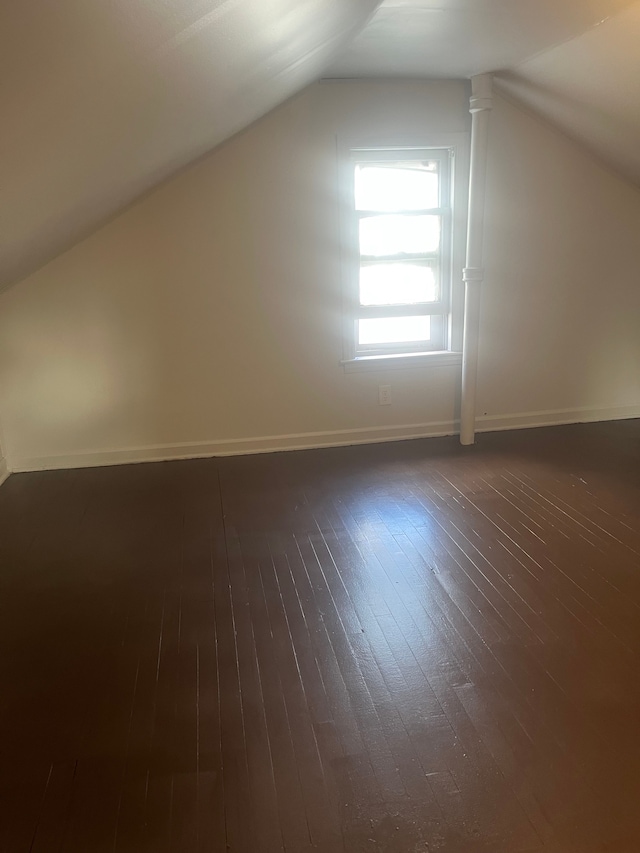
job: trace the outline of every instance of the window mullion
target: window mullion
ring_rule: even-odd
[[[413,209],[407,210],[360,210],[354,211],[357,219],[379,216],[443,216],[447,214],[449,208],[443,207],[435,208]]]
[[[426,207],[415,210],[358,210],[354,211],[358,219],[365,219],[370,216],[445,216],[450,208],[444,207]]]
[[[439,315],[446,313],[444,304],[441,302],[433,303],[421,303],[367,306],[360,305],[358,309],[358,315],[357,319],[380,318],[385,318],[411,316],[416,316]]]
[[[418,263],[422,262],[433,263],[439,261],[440,253],[438,250],[430,253],[401,253],[393,255],[383,255],[379,256],[373,255],[359,255],[361,264],[366,264],[381,263],[379,264],[398,262]]]

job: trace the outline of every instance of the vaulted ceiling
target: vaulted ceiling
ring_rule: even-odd
[[[634,3],[596,28],[588,30],[579,37],[532,58],[509,72],[500,75],[500,86],[513,97],[544,116],[640,187],[640,3]]]
[[[263,114],[320,75],[337,49],[345,45],[376,8],[378,0],[15,0],[0,3],[0,284],[23,276],[83,236],[149,188]]]
[[[630,5],[629,0],[385,0],[367,25],[332,65],[326,76],[349,77],[468,77],[480,73],[512,68],[533,56],[592,28],[604,18]]]
[[[21,278],[87,234],[147,190],[257,118],[317,77],[403,76],[420,77],[463,77],[495,69],[504,88],[561,126],[635,181],[640,179],[640,61],[636,47],[640,33],[639,0],[388,0],[380,5],[376,0],[37,0],[0,3],[0,287]]]

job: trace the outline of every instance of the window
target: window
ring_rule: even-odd
[[[380,363],[380,359],[424,355],[449,350],[451,345],[450,313],[451,309],[453,198],[453,148],[353,148],[349,149],[347,238],[348,244],[346,346],[345,363],[352,361]]]

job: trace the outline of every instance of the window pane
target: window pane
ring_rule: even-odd
[[[429,215],[420,216],[383,215],[361,218],[359,235],[361,255],[380,257],[387,255],[432,253],[438,250],[440,241],[440,217]]]
[[[424,161],[391,162],[387,164],[360,164],[355,167],[355,198],[357,210],[397,211],[426,209],[439,207],[439,186],[438,161]]]
[[[411,316],[409,317],[379,318],[359,320],[359,345],[366,345],[428,341],[430,337],[430,316]]]
[[[404,263],[363,264],[360,269],[360,304],[365,305],[377,305],[407,303],[432,302],[437,299],[437,287],[434,269],[430,266]]]

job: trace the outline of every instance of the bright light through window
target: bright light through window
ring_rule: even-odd
[[[366,211],[407,211],[431,209],[439,207],[439,178],[437,161],[414,162],[364,165],[355,166],[355,201],[357,210]]]
[[[434,302],[437,297],[437,288],[434,268],[425,264],[392,263],[378,264],[361,264],[360,271],[360,304],[365,305],[385,305],[407,303]]]
[[[409,317],[402,317],[367,319],[359,320],[359,343],[364,345],[377,344],[387,344],[397,342],[404,343],[426,341],[430,340],[430,316],[411,316]]]
[[[355,332],[351,347],[355,356],[377,356],[417,353],[446,348],[449,259],[447,253],[451,245],[450,177],[451,156],[449,149],[357,149],[352,151],[351,255],[354,259],[352,300],[356,313],[350,326]]]
[[[378,257],[403,254],[412,254],[423,255],[433,253],[438,250],[440,239],[440,216],[400,215],[383,215],[379,216],[363,217],[360,221],[360,251],[361,255]]]

